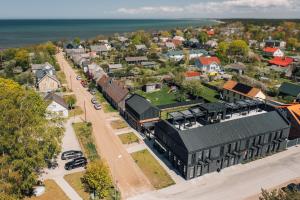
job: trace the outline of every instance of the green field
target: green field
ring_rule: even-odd
[[[215,97],[218,95],[218,92],[215,90],[209,88],[205,86],[203,86],[201,94],[202,97],[207,100],[211,102],[216,102],[219,100]]]
[[[154,105],[164,105],[178,102],[176,100],[176,98],[175,93],[168,92],[170,91],[170,88],[166,86],[164,86],[161,90],[149,93],[146,93],[140,90],[136,91],[136,93],[144,97],[149,100]]]
[[[132,132],[128,133],[127,133],[119,135],[119,137],[122,143],[124,144],[128,144],[135,143],[139,142],[139,140],[137,136]]]

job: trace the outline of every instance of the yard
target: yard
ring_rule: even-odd
[[[84,153],[89,160],[92,160],[99,159],[99,155],[98,155],[96,147],[93,141],[92,132],[92,125],[89,123],[82,122],[78,123],[74,123],[72,124],[78,139],[79,139],[80,144],[84,152]]]
[[[111,125],[113,129],[122,129],[128,127],[126,122],[124,120],[118,119],[120,120],[115,120],[111,122]]]
[[[55,182],[56,181],[50,180],[45,180],[44,182],[46,189],[45,193],[42,195],[38,197],[34,197],[24,199],[26,200],[52,200],[54,196],[56,200],[69,200],[69,199],[63,191]]]
[[[170,88],[166,86],[163,86],[161,90],[149,93],[146,93],[140,90],[136,91],[136,93],[144,97],[149,100],[154,105],[164,105],[174,103],[176,103],[176,97],[175,93],[171,92],[170,93]]]
[[[139,138],[132,132],[128,133],[127,133],[119,135],[119,137],[122,143],[124,144],[128,144],[135,143],[139,142]]]
[[[164,188],[169,186],[175,184],[175,183],[169,175],[158,162],[150,153],[148,150],[143,150],[131,154],[133,158],[137,164],[139,166],[155,188],[158,189]]]
[[[82,107],[76,106],[75,107],[75,108],[69,111],[69,117],[72,117],[83,114],[84,113],[82,109],[80,108]]]
[[[61,84],[66,84],[67,82],[66,77],[63,71],[57,71],[56,75]]]
[[[101,103],[102,108],[105,113],[116,112],[118,111],[112,107],[106,100],[101,93],[97,91],[95,96],[99,102],[100,103]]]
[[[202,92],[201,91],[201,96],[205,99],[211,102],[216,102],[219,100],[215,97],[218,95],[218,92],[215,90],[209,88],[203,85]]]
[[[82,176],[83,178],[84,172],[78,172],[76,173],[69,174],[64,176],[64,178],[70,185],[79,195],[82,199],[87,200],[89,200],[89,194],[86,192],[85,191],[84,187],[81,181]]]

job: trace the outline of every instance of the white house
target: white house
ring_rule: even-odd
[[[221,69],[221,64],[220,60],[216,57],[210,57],[206,56],[208,57],[199,57],[199,59],[196,59],[195,63],[196,67],[197,67],[203,72],[209,72],[207,73],[215,72],[219,72]]]
[[[47,118],[51,118],[58,117],[67,118],[69,115],[68,109],[68,105],[65,102],[63,98],[59,96],[54,93],[48,93],[44,99],[49,102],[49,104],[46,110],[48,114],[47,113]]]
[[[264,55],[270,57],[284,57],[285,54],[284,53],[281,49],[277,48],[269,47],[267,47],[263,49]]]

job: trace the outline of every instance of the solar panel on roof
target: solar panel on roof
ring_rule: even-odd
[[[244,94],[247,94],[251,91],[252,87],[241,83],[237,83],[235,87],[233,87],[233,90],[240,92]]]

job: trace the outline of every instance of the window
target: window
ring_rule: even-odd
[[[200,176],[201,174],[201,167],[203,166],[197,166],[197,171],[196,176]]]
[[[204,150],[204,158],[206,159],[210,157],[210,149],[206,149],[208,150]]]
[[[220,149],[220,155],[222,156],[224,153],[224,147],[223,145]]]
[[[194,166],[190,168],[190,173],[189,177],[192,178],[194,177]]]
[[[194,164],[196,160],[196,154],[192,154],[191,161],[192,164]]]
[[[202,156],[203,152],[202,151],[198,153],[198,160],[202,160],[203,154]]]

